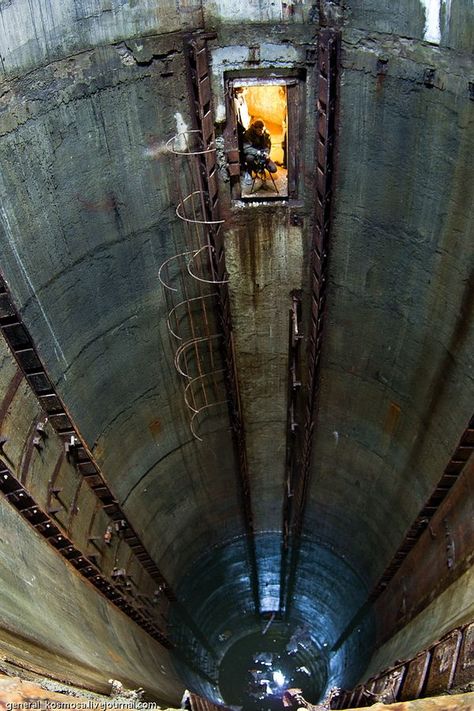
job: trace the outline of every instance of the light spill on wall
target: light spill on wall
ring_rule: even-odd
[[[420,0],[425,10],[425,18],[424,39],[429,42],[439,44],[441,36],[440,21],[440,12],[441,0]]]
[[[183,134],[188,131],[188,127],[183,118],[180,112],[175,112],[174,116],[176,123],[176,132],[179,137],[176,142],[175,145],[178,150],[185,150],[186,146],[186,136],[178,134]]]
[[[431,43],[440,44],[441,38],[441,24],[442,14],[444,14],[444,23],[445,27],[449,26],[451,11],[451,0],[420,0],[425,10],[425,18],[424,39]]]

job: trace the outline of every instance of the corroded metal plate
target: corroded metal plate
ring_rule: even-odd
[[[379,700],[386,704],[396,701],[405,675],[406,669],[406,665],[402,665],[394,669],[393,669],[377,679],[373,687],[372,691],[377,694],[384,697]]]
[[[429,664],[431,654],[428,650],[420,654],[409,662],[405,678],[400,695],[400,700],[404,701],[418,698],[422,690]]]
[[[462,638],[461,632],[456,630],[437,645],[433,651],[425,694],[427,696],[433,695],[450,689],[452,685],[457,660]]]
[[[454,678],[453,686],[456,687],[463,685],[474,680],[474,622],[465,628],[459,656]]]

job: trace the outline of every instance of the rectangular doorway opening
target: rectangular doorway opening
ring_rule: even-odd
[[[238,140],[240,195],[242,200],[264,200],[287,199],[289,195],[288,154],[288,89],[286,80],[257,80],[233,80],[231,87],[233,115]]]

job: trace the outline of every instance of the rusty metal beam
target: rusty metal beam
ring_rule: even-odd
[[[474,449],[474,415],[463,433],[457,446],[443,474],[431,496],[424,506],[411,526],[404,539],[389,565],[381,576],[369,598],[373,602],[387,586],[406,557],[418,541],[422,533],[427,527],[440,506],[447,496],[458,479]]]
[[[417,543],[395,574],[391,582],[377,598],[374,603],[377,623],[377,634],[376,647],[380,646],[408,623],[470,568],[474,560],[474,457],[470,457],[449,496],[445,497],[430,522],[423,521],[423,530]]]
[[[285,476],[283,500],[283,514],[280,577],[280,592],[279,611],[280,615],[284,614],[286,603],[286,593],[288,556],[293,495],[293,488],[298,464],[297,457],[297,438],[300,427],[299,414],[299,404],[301,388],[300,369],[302,332],[301,327],[301,316],[302,298],[301,291],[295,291],[291,293],[292,303],[289,313],[289,343],[288,364],[287,397],[286,455],[285,464]]]
[[[359,609],[333,646],[332,651],[338,650],[364,617],[372,605],[387,588],[408,555],[413,549],[426,529],[428,529],[433,518],[449,494],[461,475],[474,449],[474,415],[460,438],[459,442],[431,496],[425,504],[410,527],[401,544],[365,602]],[[419,605],[415,606],[416,612],[420,611]],[[428,604],[429,600],[427,598],[424,603]]]
[[[177,614],[204,648],[216,659],[216,652],[206,640],[183,605],[178,601],[174,592],[154,561],[148,553],[104,478],[85,443],[76,429],[66,408],[56,391],[44,367],[31,337],[14,304],[5,279],[0,273],[0,329],[23,374],[52,426],[63,442],[66,455],[97,498],[101,507],[114,523],[121,526],[123,537],[142,567],[157,584],[168,600],[174,604]],[[47,515],[53,516],[59,510],[54,500],[58,497],[54,490],[55,472],[51,478],[48,497],[49,505]],[[12,399],[21,380],[14,378],[7,394],[8,399]],[[190,662],[185,655],[183,661],[214,684],[212,679]],[[91,561],[92,570],[99,575]],[[175,654],[183,656],[175,647]],[[33,438],[29,437],[27,441],[33,443]],[[61,533],[63,540],[67,540],[63,532]],[[104,576],[100,576],[96,579],[101,581]],[[50,523],[57,529],[56,523]],[[72,509],[71,516],[75,515]],[[88,560],[84,554],[84,560]]]
[[[296,580],[301,537],[311,473],[314,428],[317,412],[320,378],[320,360],[325,309],[332,195],[332,185],[336,123],[336,110],[340,33],[334,28],[320,30],[318,41],[316,70],[318,91],[317,106],[315,227],[311,246],[310,279],[310,295],[311,299],[307,357],[308,371],[305,386],[305,409],[300,443],[301,453],[297,477],[294,485],[290,534],[291,542],[291,552],[286,593],[286,615],[289,613]]]
[[[211,257],[209,265],[217,294],[216,305],[218,325],[223,336],[222,343],[222,355],[225,371],[225,378],[230,420],[233,436],[234,448],[237,462],[242,513],[245,527],[253,598],[256,615],[260,614],[260,596],[250,484],[245,433],[237,374],[229,291],[225,261],[224,239],[222,225],[208,225],[208,235],[209,253]],[[210,81],[207,42],[208,35],[200,34],[185,38],[184,44],[191,94],[193,98],[193,117],[195,127],[201,132],[204,146],[214,145],[215,139],[210,90]],[[207,219],[214,222],[220,219],[220,212],[217,175],[218,169],[215,150],[201,157],[201,171]]]
[[[333,708],[340,709],[365,707],[369,703],[377,701],[385,704],[416,699],[445,693],[463,686],[473,680],[474,664],[474,623],[463,625],[452,630],[426,649],[420,651],[410,659],[402,661],[372,677],[366,682],[349,691],[342,690]]]
[[[88,580],[111,602],[119,608],[166,648],[172,649],[173,645],[164,633],[156,624],[148,611],[136,608],[133,603],[123,592],[118,585],[110,581],[90,560],[87,555],[80,551],[73,543],[61,530],[48,513],[44,511],[22,484],[4,464],[0,461],[0,490],[6,499],[33,528],[64,558],[75,568],[80,575]]]
[[[14,304],[5,279],[0,273],[0,330],[26,379],[37,398],[50,423],[63,442],[68,456],[72,458],[78,471],[85,479],[100,501],[105,512],[115,521],[125,521],[127,526],[127,542],[134,547],[136,554],[140,553],[142,565],[157,583],[164,585],[165,596],[172,602],[177,598],[162,574],[141,542],[95,462],[91,453],[75,427],[64,404],[58,395],[44,367],[31,337]]]
[[[170,651],[195,673],[213,685],[218,681],[198,667],[189,654],[176,646],[156,623],[151,612],[139,601],[131,599],[127,587],[123,585],[123,577],[118,575],[111,579],[105,576],[89,555],[78,549],[73,542],[59,527],[47,512],[42,509],[11,471],[0,460],[0,490],[8,501],[18,512],[48,543],[57,552],[74,567],[77,572],[91,583],[104,596],[164,647]]]
[[[187,703],[184,703],[184,707],[188,708],[188,702],[189,703],[190,711],[230,711],[226,706],[214,704],[209,700],[203,697],[191,692],[187,692]]]

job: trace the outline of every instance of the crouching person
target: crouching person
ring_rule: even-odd
[[[271,140],[270,135],[266,129],[263,120],[257,119],[252,123],[245,133],[243,139],[243,147],[247,170],[245,178],[245,184],[252,184],[251,172],[252,170],[257,172],[265,169],[272,173],[277,173],[277,165],[269,158],[271,146]]]

